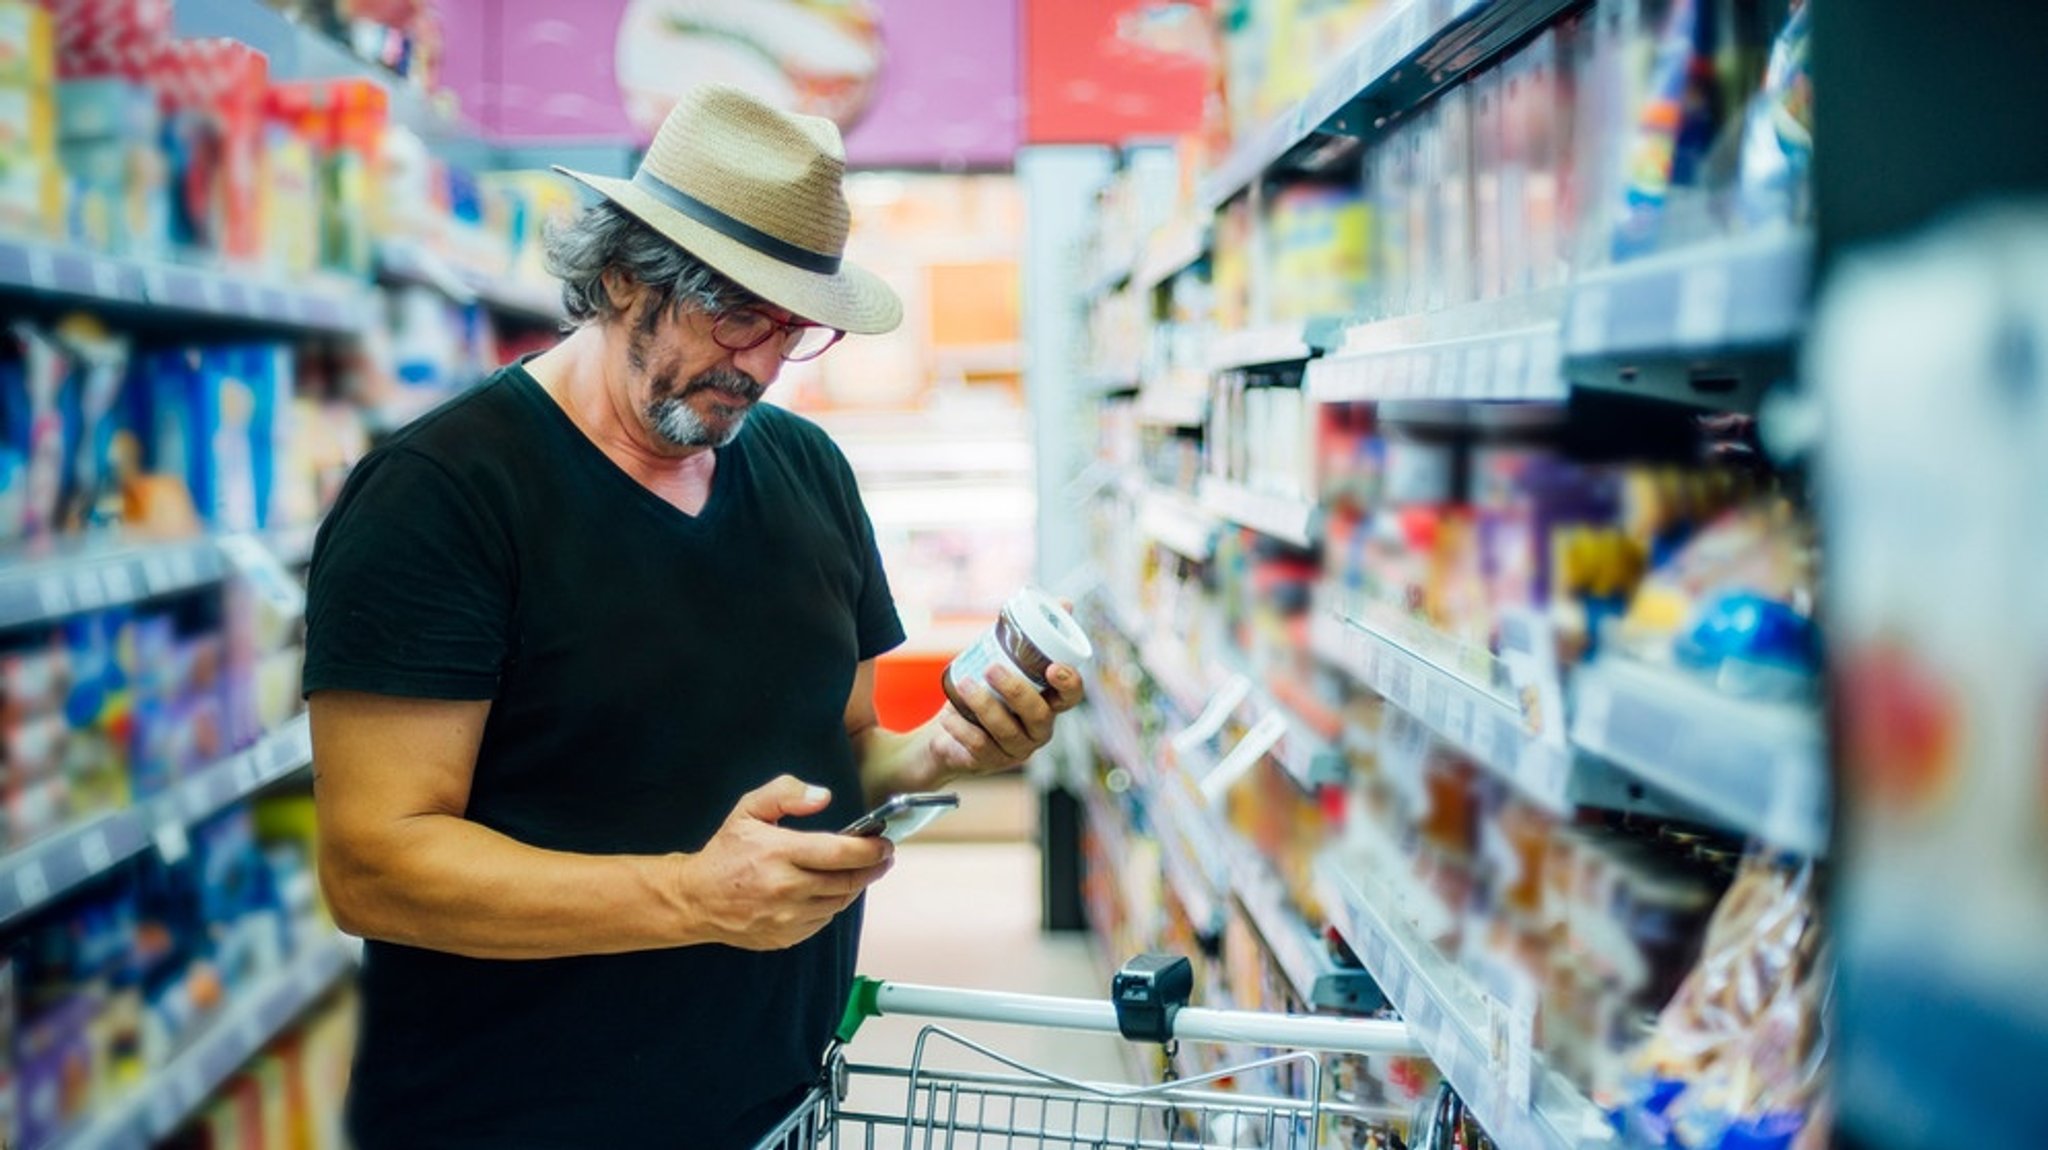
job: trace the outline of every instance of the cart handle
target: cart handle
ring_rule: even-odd
[[[857,977],[836,1035],[841,1043],[850,1043],[866,1019],[886,1015],[904,1015],[1120,1034],[1114,1005],[1107,1001],[924,986]],[[1335,1016],[1299,1015],[1183,1007],[1173,1016],[1172,1038],[1367,1055],[1422,1055],[1425,1050],[1405,1022]]]

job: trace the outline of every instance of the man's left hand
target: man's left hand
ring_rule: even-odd
[[[1044,696],[1027,680],[1006,667],[992,667],[986,681],[970,683],[961,692],[973,713],[971,720],[949,702],[939,713],[939,729],[933,736],[932,751],[939,769],[947,775],[991,773],[1018,766],[1051,739],[1056,715],[1076,707],[1085,697],[1085,686],[1077,670],[1063,664],[1054,664],[1049,671],[1050,697]]]

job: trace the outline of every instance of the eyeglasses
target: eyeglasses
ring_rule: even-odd
[[[836,329],[804,322],[779,320],[755,308],[742,307],[719,313],[711,325],[711,338],[723,349],[734,352],[748,351],[772,339],[779,339],[778,350],[785,361],[805,361],[817,358],[839,341],[846,333]]]

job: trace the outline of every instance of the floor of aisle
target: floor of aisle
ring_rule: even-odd
[[[1035,844],[1023,842],[912,842],[901,847],[894,870],[870,893],[859,970],[866,976],[890,981],[1099,999],[1108,996],[1108,973],[1090,935],[1084,932],[1048,933],[1040,930],[1040,854]],[[1129,1081],[1131,1073],[1121,1039],[1111,1035],[1066,1033],[993,1024],[948,1022],[943,1025],[1026,1063],[1085,1080]],[[885,1017],[868,1021],[848,1053],[854,1061],[907,1067],[923,1020]],[[994,1069],[955,1047],[941,1057],[946,1065]]]

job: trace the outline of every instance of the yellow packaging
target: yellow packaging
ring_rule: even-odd
[[[56,121],[54,100],[48,87],[0,85],[0,166],[24,159],[54,161],[56,146]]]
[[[0,0],[0,84],[19,86],[47,88],[53,80],[55,55],[52,22],[48,13],[31,0]]]
[[[8,158],[0,161],[0,232],[47,239],[56,237],[62,217],[62,182],[58,164],[54,159],[32,158]]]

